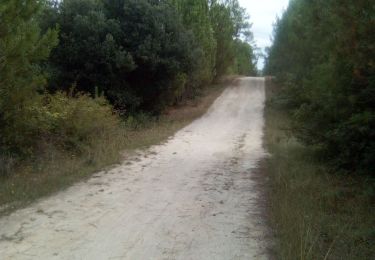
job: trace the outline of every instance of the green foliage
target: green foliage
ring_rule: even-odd
[[[315,158],[316,151],[310,146],[303,145],[296,139],[291,131],[290,115],[273,102],[267,102],[265,114],[266,119],[265,138],[267,149],[272,155],[265,160],[266,173],[269,178],[269,212],[270,222],[277,237],[275,241],[275,258],[280,259],[375,259],[375,229],[375,208],[373,204],[375,183],[367,177],[333,174],[325,164]],[[268,101],[277,93],[279,88],[271,84],[267,84],[266,92]]]
[[[234,64],[242,61],[236,60],[237,56],[237,52],[241,52],[241,47],[239,46],[240,38],[245,37],[246,41],[250,42],[252,40],[251,25],[248,21],[249,18],[244,8],[240,7],[238,0],[227,0],[225,1],[210,1],[210,14],[212,26],[214,32],[214,36],[216,40],[216,53],[215,76],[219,77],[227,73],[229,68],[233,67]],[[251,52],[251,55],[247,55],[253,64],[255,56]],[[238,67],[234,69],[236,71]]]
[[[375,32],[374,28],[375,6],[368,0],[355,1],[351,0],[339,1],[317,1],[297,0],[291,2],[289,7],[275,27],[274,44],[270,50],[266,68],[268,74],[274,74],[284,87],[283,92],[283,99],[292,110],[295,115],[295,127],[298,131],[300,139],[319,148],[326,158],[342,169],[374,174],[375,170],[373,163],[375,159],[375,99],[374,60],[375,52],[373,36]]]
[[[234,61],[234,47],[233,38],[235,34],[235,29],[231,19],[231,11],[229,7],[223,4],[218,3],[214,0],[211,4],[210,15],[216,41],[217,50],[216,53],[215,76],[221,76],[225,74]]]
[[[181,16],[185,28],[193,32],[196,43],[202,52],[198,52],[195,58],[196,60],[197,67],[192,76],[193,77],[192,81],[195,81],[197,85],[210,83],[214,76],[213,74],[215,65],[216,49],[216,43],[213,30],[210,19],[210,12],[208,0],[190,0],[186,1],[172,0],[170,2],[176,7],[178,12]]]
[[[190,74],[195,71],[196,46],[193,42],[193,35],[185,30],[179,17],[175,10],[168,3],[144,0],[140,1],[130,0],[113,1],[109,0],[98,1],[88,0],[65,0],[55,10],[56,21],[60,29],[60,45],[52,52],[51,63],[53,70],[59,73],[52,79],[55,83],[51,85],[51,89],[65,88],[74,83],[77,90],[93,93],[93,86],[98,86],[118,109],[133,112],[140,109],[150,111],[159,112],[174,99],[173,94],[175,90],[171,83],[181,74]]]
[[[42,61],[47,59],[52,47],[57,44],[57,31],[48,29],[45,34],[41,34],[37,22],[42,6],[39,1],[20,1],[14,0],[1,2],[0,7],[0,101],[0,157],[3,165],[7,166],[14,156],[33,156],[42,151],[42,146],[46,143],[52,143],[63,149],[73,149],[78,152],[92,140],[104,133],[109,133],[118,125],[117,117],[113,115],[111,106],[106,103],[103,97],[93,99],[81,93],[74,98],[62,93],[52,95],[44,93],[45,76],[42,70]]]
[[[253,48],[250,44],[241,40],[237,39],[235,42],[235,62],[233,66],[233,69],[236,74],[248,76],[255,76],[257,73],[256,66],[256,62],[257,60],[254,53]]]
[[[193,98],[201,93],[205,85],[228,71],[235,63],[239,70],[248,70],[250,59],[254,58],[251,52],[252,48],[245,43],[239,44],[241,38],[251,39],[250,26],[244,9],[240,7],[237,0],[220,2],[203,0],[176,1],[132,0],[5,0],[0,3],[0,169],[10,169],[19,158],[33,158],[46,152],[45,146],[52,146],[62,152],[83,153],[102,138],[106,138],[119,127],[118,114],[122,115],[132,128],[137,128],[154,115],[158,115],[168,106],[175,105],[187,98]]]
[[[114,19],[110,19],[104,14],[103,5],[100,1],[90,0],[64,0],[57,6],[52,5],[46,10],[43,18],[45,26],[53,26],[58,25],[60,30],[60,43],[53,51],[50,60],[50,68],[53,72],[49,86],[49,90],[61,90],[68,91],[73,84],[76,86],[76,90],[94,94],[95,86],[99,87],[100,92],[105,92],[108,98],[120,109],[129,104],[136,105],[140,102],[134,94],[130,92],[125,79],[127,72],[132,71],[135,67],[133,59],[130,53],[125,50],[120,41],[119,36],[122,32],[120,22]]]
[[[251,39],[250,25],[244,9],[239,6],[238,1],[216,2],[201,0],[178,1],[174,0],[159,1],[143,0],[64,0],[58,6],[53,2],[45,11],[42,19],[44,28],[57,25],[60,29],[60,44],[52,53],[49,69],[52,75],[49,90],[61,89],[66,90],[74,83],[77,90],[92,93],[96,85],[117,109],[127,113],[133,113],[137,111],[145,111],[159,113],[168,105],[184,98],[192,98],[201,92],[202,87],[211,82],[213,78],[221,76],[235,63],[236,49],[235,38],[244,37]],[[253,56],[247,55],[250,60]]]
[[[78,94],[75,98],[64,93],[58,92],[54,94],[38,95],[34,98],[34,102],[26,107],[18,114],[18,118],[9,127],[5,128],[4,136],[18,153],[30,156],[38,152],[44,152],[39,150],[41,144],[46,143],[52,143],[58,146],[63,150],[67,149],[79,152],[93,140],[98,137],[108,134],[114,131],[119,124],[117,116],[112,112],[112,108],[102,96],[94,99],[87,95],[83,94]]]
[[[64,149],[74,150],[79,152],[86,148],[97,138],[103,137],[105,135],[110,135],[116,131],[120,123],[119,118],[113,113],[112,108],[103,97],[99,97],[93,98],[85,94],[78,94],[75,98],[64,93],[58,92],[56,94],[44,96],[44,106],[39,109],[40,118],[44,121],[40,124],[42,136],[48,136],[59,145],[62,145]]]
[[[136,94],[142,101],[139,107],[143,110],[155,112],[159,113],[176,98],[173,94],[178,86],[174,86],[173,83],[180,74],[188,74],[195,69],[194,55],[197,48],[193,41],[194,37],[191,32],[187,32],[184,28],[181,20],[174,8],[167,3],[150,1],[146,0],[140,1],[125,0],[120,2],[123,7],[123,12],[119,13],[117,8],[113,11],[109,10],[109,16],[118,19],[123,29],[123,40],[125,48],[130,52],[137,66],[137,68],[127,75],[127,82]],[[112,1],[108,1],[108,6],[111,2]]]
[[[0,152],[10,149],[18,149],[18,144],[27,144],[31,142],[32,136],[36,134],[34,130],[38,120],[33,117],[33,108],[35,104],[39,102],[39,97],[35,92],[42,91],[45,83],[45,78],[38,63],[48,58],[51,48],[57,44],[57,34],[55,30],[49,30],[42,36],[35,18],[42,7],[40,1],[5,0],[0,3],[0,134]]]

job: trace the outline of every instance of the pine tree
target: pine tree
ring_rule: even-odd
[[[38,24],[38,14],[42,6],[42,2],[35,0],[2,0],[0,3],[0,134],[1,132],[0,146],[5,146],[12,140],[24,138],[20,133],[22,129],[27,128],[28,115],[25,111],[38,95],[37,91],[41,91],[45,83],[45,78],[40,68],[39,63],[47,58],[51,50],[57,43],[57,34],[55,30],[50,30],[42,36]]]

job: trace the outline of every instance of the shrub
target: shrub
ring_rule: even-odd
[[[55,94],[46,96],[46,104],[44,107],[45,116],[49,121],[49,131],[57,140],[67,148],[79,151],[85,146],[89,145],[92,140],[96,138],[113,133],[119,128],[119,117],[113,113],[112,107],[108,103],[105,98],[101,97],[92,98],[85,94],[79,94],[75,97],[71,97],[65,93],[59,92]]]
[[[117,130],[119,126],[119,118],[112,110],[112,108],[103,97],[92,98],[85,94],[79,94],[74,97],[62,92],[56,92],[58,93],[41,95],[37,98],[35,98],[33,103],[17,111],[17,120],[13,120],[13,123],[5,126],[5,131],[4,139],[13,152],[22,156],[35,154],[37,152],[44,152],[39,149],[45,143],[51,143],[64,149],[80,152],[92,144],[92,141],[105,135],[109,135]]]

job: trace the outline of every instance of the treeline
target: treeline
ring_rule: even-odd
[[[121,122],[120,118],[139,113],[158,115],[167,107],[199,95],[204,87],[228,72],[249,75],[256,73],[253,47],[245,41],[252,38],[248,16],[237,0],[216,1],[200,0],[64,0],[60,1],[16,0],[3,0],[0,4],[0,169],[8,168],[9,158],[30,157],[44,151],[45,147],[52,144],[57,149],[81,152],[88,149],[96,139],[109,136]]]
[[[76,90],[94,94],[95,89],[104,94],[115,107],[123,112],[132,112],[141,110],[159,113],[167,106],[175,103],[184,98],[191,98],[199,94],[200,90],[214,79],[223,75],[231,69],[236,73],[254,74],[255,69],[252,63],[245,64],[254,58],[251,46],[240,39],[242,35],[251,36],[249,23],[244,9],[239,6],[238,1],[218,1],[196,0],[185,1],[117,0],[67,0],[53,3],[44,11],[41,21],[44,31],[57,25],[59,33],[59,43],[53,50],[49,60],[50,78],[49,89],[67,91],[73,84]],[[241,44],[245,44],[248,48],[244,53]],[[238,68],[233,67],[239,61]]]
[[[295,0],[290,2],[288,8],[276,25],[274,33],[274,42],[269,51],[265,69],[267,74],[275,75],[277,80],[282,87],[282,94],[276,101],[292,111],[294,120],[294,126],[299,138],[307,144],[315,146],[323,158],[330,162],[339,169],[349,172],[365,173],[375,176],[375,74],[374,67],[375,47],[374,43],[375,27],[375,4],[369,0],[319,1]]]

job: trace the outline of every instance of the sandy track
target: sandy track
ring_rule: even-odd
[[[229,86],[204,116],[180,131],[165,144],[156,146],[142,152],[110,171],[99,173],[86,182],[79,183],[68,189],[0,220],[0,259],[256,259],[265,258],[264,226],[260,217],[257,202],[258,195],[253,175],[254,167],[264,154],[262,147],[263,113],[265,95],[263,78],[243,78],[237,86]]]

